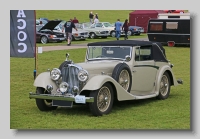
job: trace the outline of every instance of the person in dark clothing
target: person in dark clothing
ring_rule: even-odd
[[[72,35],[72,28],[73,28],[77,31],[78,31],[75,25],[72,21],[72,19],[71,19],[65,23],[63,27],[65,29],[66,37],[66,41],[69,43],[66,45],[70,46],[71,45]]]
[[[129,29],[128,28],[129,26],[128,19],[126,19],[122,27],[122,29],[125,33],[125,37],[124,38],[125,40],[128,39],[128,35],[127,34]]]
[[[95,16],[98,20],[99,19],[98,14],[97,12],[95,15]]]
[[[74,23],[79,23],[78,18],[77,20],[75,16],[74,19],[71,21]]]
[[[89,14],[90,23],[94,23],[93,22],[94,15],[92,11],[89,13]]]

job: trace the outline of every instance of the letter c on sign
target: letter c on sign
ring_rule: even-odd
[[[26,21],[23,19],[18,19],[17,22],[22,22],[24,24],[20,27],[21,26],[17,26],[18,29],[25,29],[26,25]]]
[[[18,39],[19,41],[23,41],[26,40],[27,36],[27,34],[23,31],[19,31],[18,34]],[[20,36],[21,32],[23,34],[23,38],[21,40]]]
[[[24,43],[18,43],[18,46],[23,46],[23,49],[22,50],[18,49],[19,54],[20,53],[22,53],[26,52],[27,48],[27,45]]]

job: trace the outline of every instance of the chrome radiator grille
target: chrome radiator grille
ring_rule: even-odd
[[[81,90],[81,84],[79,80],[78,79],[78,73],[80,69],[77,67],[71,64],[67,64],[69,65],[65,65],[62,69],[61,71],[62,75],[62,80],[63,82],[67,82],[69,86],[68,91],[68,93],[72,93],[73,95],[73,90],[72,90],[74,86],[76,86],[80,89],[78,90]]]

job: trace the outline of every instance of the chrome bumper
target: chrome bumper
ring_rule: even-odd
[[[58,95],[44,94],[38,94],[30,92],[29,94],[29,98],[32,99],[32,98],[37,99],[45,99],[56,100],[71,101],[75,102],[75,97],[73,96],[68,96]],[[92,97],[85,97],[85,101],[88,102],[94,102],[94,98]]]

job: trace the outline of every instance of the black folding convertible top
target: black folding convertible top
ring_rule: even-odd
[[[165,51],[165,50],[162,45],[161,43],[157,42],[150,41],[134,40],[118,40],[114,41],[106,41],[100,42],[88,43],[88,46],[133,46],[131,47],[138,46],[143,47],[148,46],[152,46],[152,58],[156,61],[168,62],[167,61]]]

